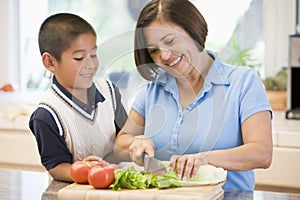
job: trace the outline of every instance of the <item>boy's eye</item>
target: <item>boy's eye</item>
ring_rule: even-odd
[[[92,58],[96,58],[97,56],[97,54],[91,54],[90,57]]]
[[[73,58],[77,61],[79,61],[83,60],[83,57],[82,57]]]

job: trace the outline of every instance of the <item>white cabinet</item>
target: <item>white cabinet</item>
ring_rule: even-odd
[[[300,120],[289,120],[285,119],[285,113],[275,111],[273,118],[273,143],[274,147],[273,156],[273,160],[270,168],[266,169],[259,169],[255,170],[256,184],[264,186],[283,187],[296,188],[300,188],[300,170],[299,172],[300,164]]]
[[[5,168],[28,169],[28,170],[45,171],[44,167],[40,164],[40,158],[34,135],[31,132],[28,125],[30,116],[36,105],[32,103],[34,98],[38,98],[38,94],[34,93],[23,94],[17,93],[5,93],[1,92],[0,95],[1,96],[0,103],[0,147],[1,151],[0,158],[0,167]]]

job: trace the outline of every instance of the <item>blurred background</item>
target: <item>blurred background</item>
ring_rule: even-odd
[[[70,12],[80,15],[92,24],[97,32],[100,57],[100,67],[99,74],[106,76],[111,72],[120,71],[130,71],[135,68],[132,49],[133,43],[132,36],[138,14],[141,9],[149,0],[62,0],[1,0],[0,5],[1,17],[0,21],[1,27],[0,39],[2,59],[0,61],[0,86],[7,83],[11,83],[16,88],[20,90],[45,90],[48,86],[47,82],[49,75],[42,65],[37,42],[38,30],[43,20],[50,15],[59,12]],[[288,65],[288,37],[295,32],[296,0],[225,0],[191,0],[206,18],[209,30],[206,47],[214,51],[218,51],[225,61],[238,65],[248,65],[256,69],[262,77],[274,75],[279,69]]]

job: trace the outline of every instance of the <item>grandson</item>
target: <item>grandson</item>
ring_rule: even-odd
[[[70,166],[74,161],[95,158],[104,159],[109,162],[116,163],[112,152],[115,139],[117,134],[127,119],[127,114],[121,102],[121,96],[118,88],[109,81],[102,78],[94,78],[98,68],[99,62],[97,56],[96,33],[92,26],[86,21],[77,15],[65,13],[60,13],[51,16],[44,21],[40,28],[39,35],[39,46],[42,59],[45,68],[53,73],[52,83],[39,105],[32,115],[29,122],[29,126],[36,139],[43,166],[47,169],[54,179],[69,182],[73,181],[70,175]]]

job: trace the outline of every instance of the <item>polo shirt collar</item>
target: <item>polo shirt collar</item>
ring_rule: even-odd
[[[177,85],[175,77],[174,77],[169,74],[165,72],[156,80],[156,83],[165,87],[165,90],[169,91],[173,91],[174,92],[178,90],[177,87]]]
[[[210,84],[221,85],[229,85],[230,83],[228,79],[228,77],[231,72],[231,70],[226,70],[224,65],[221,61],[219,55],[215,52],[208,50],[207,49],[207,53],[214,59],[214,61],[205,79],[205,83],[207,84],[212,83]],[[171,89],[175,90],[176,87],[177,89],[176,83],[176,79],[172,76],[165,72],[155,81],[158,83],[162,85],[166,86],[166,89]]]
[[[230,83],[228,79],[228,76],[231,71],[232,70],[226,70],[224,64],[222,63],[220,58],[218,54],[214,52],[207,50],[207,53],[215,60],[210,68],[208,73],[205,79],[205,82],[217,85],[229,85]]]
[[[60,92],[62,93],[70,100],[82,109],[89,113],[90,113],[97,107],[97,103],[102,102],[105,100],[104,96],[100,93],[94,84],[94,82],[90,88],[88,88],[88,96],[89,102],[90,103],[86,104],[82,102],[77,98],[75,97],[69,92],[59,83],[55,77],[54,75],[53,77],[52,84],[56,86],[56,87],[60,90],[55,92]]]

